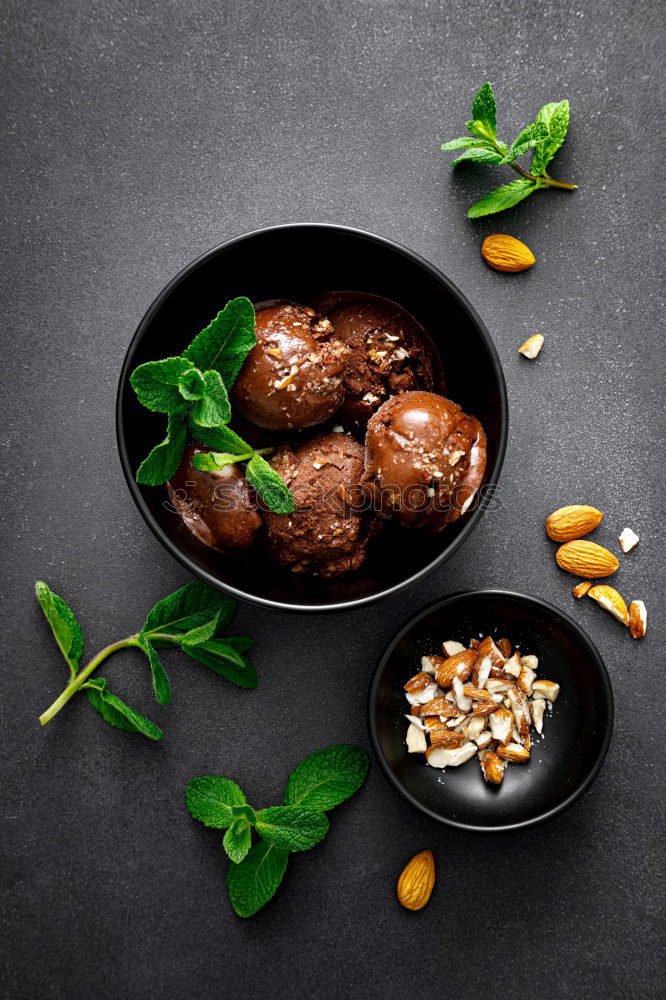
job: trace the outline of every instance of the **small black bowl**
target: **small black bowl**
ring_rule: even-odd
[[[365,604],[408,586],[441,564],[468,537],[482,514],[483,501],[436,537],[392,527],[372,546],[365,564],[353,574],[330,580],[289,573],[259,551],[243,558],[223,555],[204,545],[187,530],[177,513],[167,506],[165,488],[139,486],[134,479],[136,469],[149,450],[164,437],[165,418],[139,406],[128,380],[138,364],[180,353],[228,299],[242,294],[257,302],[280,298],[307,304],[329,290],[346,289],[377,294],[393,300],[413,314],[431,336],[446,374],[447,394],[482,422],[488,439],[488,460],[482,495],[491,496],[504,458],[508,426],[506,388],[497,352],[481,320],[459,290],[431,264],[395,243],[357,230],[325,224],[298,224],[268,228],[229,241],[190,264],[165,287],[143,318],[130,345],[120,377],[117,401],[117,438],[122,467],[136,505],[156,537],[192,574],[242,599],[281,610],[318,612],[347,609]]]
[[[432,818],[454,827],[480,832],[515,830],[542,822],[565,810],[591,786],[603,763],[611,740],[614,712],[612,686],[603,660],[585,632],[567,615],[541,599],[510,592],[490,590],[455,594],[428,605],[401,627],[381,657],[370,688],[368,709],[370,737],[379,763],[392,785],[414,806]],[[442,641],[452,639],[465,643],[481,634],[508,638],[512,644],[539,657],[538,677],[559,682],[561,689],[552,711],[545,714],[542,738],[537,737],[529,764],[508,764],[503,782],[499,787],[485,784],[476,758],[458,767],[441,770],[429,767],[421,754],[408,754],[405,743],[407,703],[402,685],[420,669],[420,656],[440,652]]]

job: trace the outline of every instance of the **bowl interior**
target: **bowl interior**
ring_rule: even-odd
[[[456,826],[488,831],[537,823],[568,805],[589,786],[601,766],[612,734],[613,702],[610,680],[599,654],[583,631],[570,619],[546,603],[517,594],[490,591],[455,595],[419,612],[392,641],[382,657],[370,690],[369,717],[371,736],[382,767],[394,786],[410,801],[433,817]],[[506,637],[525,654],[532,653],[539,657],[538,676],[561,684],[561,691],[552,711],[546,710],[541,738],[536,733],[530,763],[508,765],[501,786],[485,784],[476,757],[460,767],[439,770],[427,766],[423,755],[408,753],[405,744],[407,706],[402,685],[420,669],[420,656],[441,651],[441,642],[451,638],[467,645],[469,639],[489,634],[496,639]]]
[[[130,347],[121,376],[118,403],[118,428],[121,459],[133,495],[146,520],[167,547],[195,573],[246,598],[283,607],[321,608],[371,600],[422,573],[466,535],[481,514],[478,507],[435,538],[393,527],[373,545],[362,569],[336,581],[290,574],[257,551],[246,557],[223,556],[199,542],[167,505],[165,488],[137,487],[132,475],[145,455],[164,436],[165,420],[161,415],[149,413],[138,404],[129,384],[129,374],[139,363],[179,353],[230,297],[245,295],[255,302],[279,298],[305,303],[334,288],[375,293],[394,300],[411,312],[430,334],[444,366],[448,395],[481,421],[488,437],[487,485],[496,481],[503,456],[506,428],[504,383],[497,356],[481,323],[459,294],[437,271],[407,251],[367,234],[330,226],[302,225],[263,230],[224,244],[189,267],[168,286],[144,318]]]

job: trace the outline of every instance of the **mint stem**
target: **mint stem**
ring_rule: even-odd
[[[516,172],[523,177],[550,187],[566,190],[576,190],[578,185],[555,180],[546,175],[534,175],[527,171],[514,161],[508,165]],[[504,156],[504,150],[494,141],[494,145],[497,152]]]
[[[88,678],[101,663],[109,656],[121,649],[139,645],[138,636],[134,635],[110,645],[101,650],[86,666],[77,673],[75,677],[55,701],[39,718],[41,725],[46,725],[64,706],[84,684]]]

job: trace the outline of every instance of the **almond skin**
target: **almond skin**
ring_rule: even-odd
[[[511,273],[523,271],[531,267],[535,262],[535,258],[530,249],[523,243],[512,236],[505,234],[493,234],[486,237],[482,245],[482,255],[487,264],[495,270]]]
[[[556,560],[559,567],[575,576],[594,579],[610,576],[617,570],[619,563],[616,557],[607,549],[595,543],[584,540],[576,540],[567,542],[559,547],[556,554]]]
[[[559,509],[552,513],[546,520],[546,533],[551,540],[561,543],[578,539],[588,534],[598,526],[603,516],[602,512],[591,506],[585,505],[571,505]]]
[[[435,879],[435,867],[434,858],[430,850],[426,850],[417,854],[409,861],[399,878],[397,885],[397,894],[398,900],[402,906],[410,910],[415,911],[422,909],[428,902],[433,891]]]

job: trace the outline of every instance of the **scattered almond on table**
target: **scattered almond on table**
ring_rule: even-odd
[[[533,266],[536,259],[531,250],[523,243],[514,237],[507,234],[491,234],[484,239],[481,250],[483,258],[489,266],[496,270],[509,273],[521,272]]]
[[[535,334],[526,341],[519,347],[518,352],[529,359],[534,360],[541,350],[543,346],[545,338],[540,334]]]
[[[430,850],[425,850],[414,856],[407,864],[400,876],[397,885],[397,897],[401,905],[407,909],[414,911],[420,910],[427,904],[433,891],[435,880],[435,867],[434,858]]]
[[[451,639],[442,644],[443,655],[422,656],[422,669],[403,686],[412,711],[406,717],[408,724],[406,743],[409,753],[424,753],[428,765],[441,769],[458,766],[477,756],[485,782],[498,785],[503,781],[506,763],[524,763],[530,760],[532,726],[541,735],[546,706],[551,708],[559,693],[559,685],[552,681],[537,679],[538,658],[533,655],[520,655],[506,638],[495,641],[489,635],[480,641],[471,639],[468,648]]]

